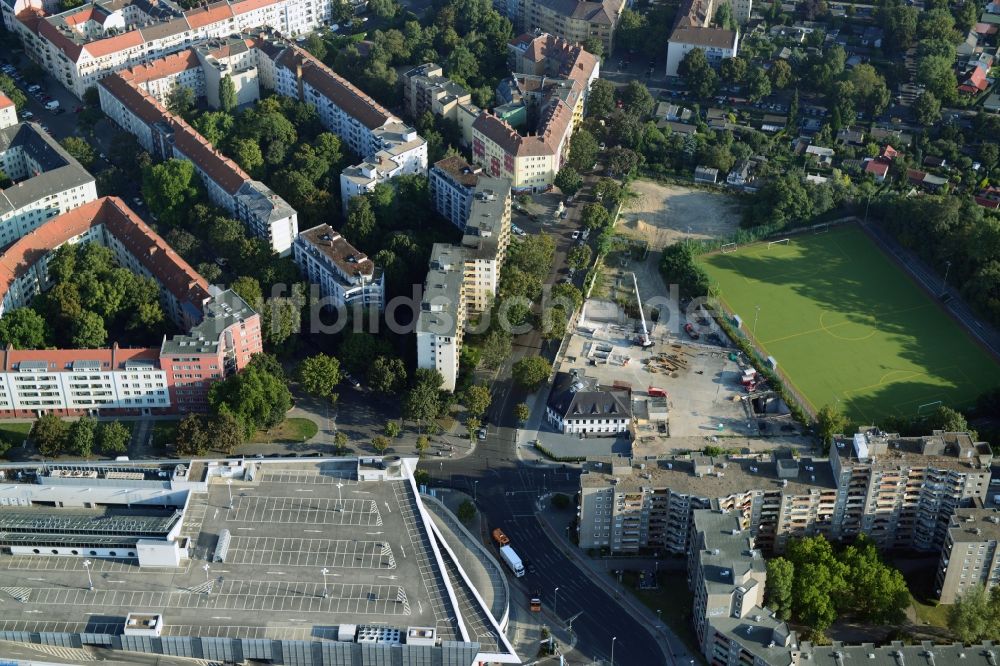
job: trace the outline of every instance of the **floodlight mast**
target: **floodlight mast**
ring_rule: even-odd
[[[653,346],[653,343],[650,339],[644,316],[641,300],[639,293],[636,276],[634,272],[632,272],[633,283],[639,310],[642,328],[642,333],[641,338],[637,340],[642,348],[647,348]]]

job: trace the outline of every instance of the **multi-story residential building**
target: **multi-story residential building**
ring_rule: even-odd
[[[508,12],[517,13],[509,17],[517,28],[522,31],[539,31],[551,33],[573,44],[581,44],[593,38],[601,41],[604,54],[612,54],[614,45],[614,33],[621,15],[626,6],[626,0],[508,0]]]
[[[433,209],[460,229],[464,229],[469,219],[474,191],[482,173],[482,168],[470,165],[461,155],[453,155],[436,162],[429,172],[429,191]]]
[[[397,117],[301,48],[293,45],[265,42],[260,50],[270,62],[266,66],[264,84],[275,89],[277,93],[314,105],[323,126],[336,135],[355,153],[364,158],[362,163],[346,169],[341,175],[341,195],[345,210],[350,198],[373,189],[375,185],[402,174],[425,174],[427,169],[427,144],[414,129],[406,125]],[[272,75],[275,80],[272,87],[267,79]]]
[[[18,122],[16,107],[12,100],[0,90],[0,130],[17,124]]]
[[[497,293],[500,271],[506,257],[511,235],[511,217],[512,191],[508,181],[482,176],[474,189],[469,216],[464,227],[465,232],[460,246],[464,255],[464,289],[467,301],[467,312],[472,315],[487,311]]]
[[[462,340],[468,317],[488,310],[497,292],[500,271],[510,242],[512,191],[508,181],[478,175],[471,189],[469,211],[463,222],[461,213],[464,203],[456,203],[455,221],[460,221],[465,232],[460,245],[434,244],[416,328],[418,367],[438,369],[444,378],[443,390],[453,391],[457,380]]]
[[[9,245],[52,218],[97,198],[95,179],[49,135],[33,123],[16,123],[0,129],[0,170],[14,182],[11,186],[0,191],[0,247]]]
[[[259,316],[232,291],[216,291],[118,198],[103,198],[85,204],[48,221],[11,246],[0,259],[1,313],[23,306],[49,286],[46,267],[54,250],[66,243],[96,242],[110,249],[117,264],[157,282],[165,312],[180,328],[189,329],[188,334],[165,338],[160,348],[122,349],[118,348],[77,350],[6,350],[0,370],[0,418],[37,416],[48,411],[63,414],[139,414],[207,410],[207,392],[212,383],[246,366],[253,354],[263,351]]]
[[[762,605],[766,587],[766,569],[754,539],[733,514],[711,510],[697,510],[692,521],[691,551],[688,555],[688,582],[694,597],[692,612],[697,638],[705,661],[712,666],[726,666],[736,664],[755,664],[771,666],[799,666],[806,664],[821,666],[844,666],[848,664],[923,664],[992,666],[1000,657],[1000,647],[990,642],[969,646],[959,643],[944,645],[925,641],[919,644],[907,645],[895,640],[879,646],[869,643],[851,646],[835,640],[831,645],[817,645],[804,641],[771,611]]]
[[[361,305],[381,310],[385,303],[383,274],[366,255],[356,249],[342,236],[326,223],[300,233],[293,244],[293,257],[303,274],[311,284],[317,284],[325,304],[334,307]]]
[[[107,74],[154,60],[188,48],[194,43],[225,37],[257,27],[270,27],[288,38],[307,33],[330,20],[333,5],[330,0],[242,0],[235,2],[224,0],[204,4],[186,11],[171,0],[100,0],[59,13],[58,3],[33,0],[9,0],[1,4],[6,26],[19,34],[29,55],[79,98]]]
[[[516,191],[540,191],[549,187],[564,162],[572,131],[582,119],[590,86],[599,74],[599,60],[578,46],[548,34],[539,33],[519,36],[508,44],[511,68],[523,68],[528,71],[516,72],[510,81],[505,81],[497,91],[504,103],[492,113],[484,112],[472,123],[472,157],[474,162],[483,166],[488,175],[509,179]],[[507,118],[538,118],[534,128],[523,127],[528,135],[521,135]]]
[[[980,586],[990,591],[1000,583],[1000,509],[978,506],[971,508],[960,508],[952,515],[944,546],[941,553],[941,559],[937,574],[937,593],[942,604],[952,604],[972,588]]]
[[[853,438],[836,437],[829,460],[799,459],[764,456],[730,456],[724,460],[695,455],[648,461],[636,468],[617,465],[610,472],[604,463],[589,466],[581,477],[580,547],[607,547],[616,552],[650,547],[685,553],[690,512],[697,507],[734,511],[764,551],[783,552],[789,538],[818,535],[834,540],[850,540],[863,533],[881,548],[938,549],[944,543],[952,514],[959,508],[986,499],[992,455],[987,444],[974,442],[967,433],[936,432],[924,437],[901,437],[866,429]],[[625,541],[619,528],[588,499],[611,489],[617,503],[632,492],[639,504],[621,507],[620,519],[638,519],[638,541]]]
[[[460,356],[466,318],[466,297],[464,291],[464,254],[461,248],[446,244],[434,244],[416,325],[417,366],[421,368],[436,369],[443,378],[442,390],[454,391],[458,375]]]
[[[442,67],[434,63],[425,63],[401,75],[403,87],[404,105],[411,118],[418,119],[423,113],[427,112],[456,122],[461,130],[464,145],[471,145],[471,125],[482,110],[471,102],[471,93],[460,85],[444,76]]]
[[[201,134],[182,119],[170,113],[141,83],[150,81],[160,71],[155,63],[139,72],[129,70],[104,77],[98,87],[102,109],[117,124],[136,136],[140,144],[158,159],[178,158],[192,162],[206,189],[209,199],[246,224],[251,233],[267,240],[273,251],[287,255],[298,231],[297,212],[263,183],[253,179],[233,161],[215,149]],[[178,55],[171,58],[171,66],[183,62]]]
[[[729,58],[738,56],[739,32],[711,26],[718,6],[715,0],[685,0],[678,11],[668,42],[666,76],[677,76],[680,64],[688,52],[696,48],[703,50],[710,64],[717,67],[724,58]],[[745,9],[749,14],[749,6]]]
[[[546,405],[546,421],[559,432],[566,434],[581,434],[603,436],[615,436],[627,433],[632,422],[631,389],[602,386],[594,379],[578,373],[558,372]]]

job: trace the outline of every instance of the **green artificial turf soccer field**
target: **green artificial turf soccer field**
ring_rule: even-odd
[[[817,409],[827,404],[838,406],[850,417],[867,423],[885,415],[914,416],[922,406],[938,401],[957,408],[971,404],[980,393],[1000,382],[1000,365],[980,347],[855,226],[842,226],[823,233],[793,236],[788,244],[760,244],[738,248],[735,252],[710,254],[700,259],[710,278],[714,292],[727,308],[741,316],[745,333],[753,331],[756,307],[760,307],[755,336],[767,354],[773,356],[793,385]]]

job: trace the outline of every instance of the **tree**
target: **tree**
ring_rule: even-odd
[[[209,450],[209,436],[204,426],[203,417],[193,414],[189,414],[178,425],[175,438],[176,454],[183,456],[202,456]]]
[[[629,177],[639,165],[641,161],[641,156],[633,150],[620,146],[615,146],[607,152],[607,161],[608,171],[612,176],[621,177]]]
[[[592,251],[589,245],[578,245],[571,249],[567,256],[567,261],[568,265],[576,270],[583,270],[589,265],[592,258]]]
[[[367,196],[355,196],[349,201],[347,218],[342,230],[346,237],[350,238],[352,242],[362,247],[368,246],[369,237],[373,234],[377,226],[376,217]]]
[[[45,319],[34,310],[28,307],[21,307],[7,312],[0,320],[0,346],[5,349],[10,345],[17,349],[41,349],[46,346],[47,328]]]
[[[588,37],[582,44],[584,50],[590,53],[599,59],[604,55],[604,48],[603,41],[598,37]]]
[[[926,57],[919,60],[917,66],[916,81],[925,87],[939,99],[946,101],[952,101],[956,95],[957,80],[953,66],[953,57],[935,55]]]
[[[421,435],[417,437],[415,445],[415,449],[417,452],[419,457],[421,457],[425,454],[429,447],[429,438],[425,435]]]
[[[957,411],[945,405],[941,405],[932,412],[926,423],[927,430],[942,430],[948,432],[965,432],[969,430],[969,426],[964,415]]]
[[[467,432],[470,442],[475,440],[477,433],[483,424],[480,419],[471,415],[466,421]]]
[[[559,188],[561,192],[567,196],[572,196],[579,190],[583,183],[582,176],[572,167],[568,165],[560,169],[554,180],[555,186]]]
[[[373,437],[371,443],[374,450],[380,455],[384,454],[391,444],[390,440],[386,436],[378,435]]]
[[[188,211],[198,194],[194,166],[190,161],[171,158],[161,163],[151,166],[144,170],[142,181],[142,193],[145,201],[152,211],[167,223],[181,225],[186,219]]]
[[[547,360],[539,356],[525,357],[513,365],[512,370],[512,375],[515,383],[522,387],[531,390],[537,389],[543,383],[547,380],[552,368]]]
[[[219,90],[219,96],[220,108],[223,112],[230,113],[236,108],[238,100],[236,88],[231,75],[227,74],[220,79]]]
[[[263,307],[263,294],[260,284],[257,279],[249,276],[240,276],[230,284],[230,288],[238,295],[249,305],[258,310]]]
[[[68,431],[67,448],[67,452],[80,457],[89,458],[93,453],[95,447],[97,422],[93,417],[83,416],[70,425]]]
[[[96,159],[96,154],[94,150],[87,141],[79,137],[70,136],[63,139],[60,143],[72,157],[73,157],[86,169],[91,169]]]
[[[283,379],[251,363],[246,368],[222,381],[214,383],[209,390],[208,402],[214,413],[218,414],[224,406],[236,417],[243,429],[244,439],[250,439],[256,429],[269,429],[281,423],[292,404],[291,395]]]
[[[881,625],[901,623],[905,618],[905,610],[910,606],[910,594],[905,581],[901,573],[883,562],[873,542],[863,537],[856,542],[850,545],[838,556],[845,565],[846,598],[844,601],[854,612],[862,616],[869,622]]]
[[[778,59],[772,66],[770,72],[771,80],[774,87],[778,89],[783,89],[792,83],[795,77],[791,66],[786,60]]]
[[[771,81],[766,72],[762,67],[753,67],[750,71],[747,78],[748,94],[751,100],[756,101],[765,97],[771,94]]]
[[[913,108],[919,123],[929,127],[934,126],[941,118],[941,102],[930,90],[926,90],[914,101]]]
[[[854,98],[857,105],[873,116],[878,116],[888,107],[890,100],[890,93],[883,78],[872,65],[866,63],[855,66],[851,71],[849,78],[854,87]]]
[[[264,157],[261,151],[259,144],[250,139],[241,138],[232,142],[228,151],[228,155],[234,159],[240,167],[251,174],[259,174],[261,169],[264,165]]]
[[[589,95],[587,99],[587,110],[588,116],[597,117],[605,117],[611,114],[615,110],[616,89],[613,83],[606,79],[599,78],[592,83]]]
[[[403,405],[403,414],[405,418],[415,421],[421,425],[437,416],[440,408],[440,402],[439,389],[443,383],[443,379],[439,372],[431,369],[417,368],[414,373],[412,386],[404,398]]]
[[[477,509],[471,500],[466,499],[458,507],[456,515],[463,523],[469,523],[477,516]]]
[[[481,356],[483,365],[490,369],[498,369],[510,355],[512,350],[512,337],[509,332],[499,329],[494,329],[488,333],[483,342]]]
[[[220,450],[229,455],[233,454],[246,440],[244,436],[244,431],[238,418],[227,408],[223,408],[209,420],[207,431],[208,439],[216,449]]]
[[[768,607],[776,611],[780,618],[787,621],[792,617],[794,574],[794,564],[781,556],[767,561],[767,583],[766,590],[767,596],[766,603]]]
[[[599,149],[598,143],[592,134],[585,129],[581,128],[572,134],[570,142],[570,151],[568,164],[573,167],[576,171],[581,173],[590,171],[593,167],[596,161]]]
[[[611,216],[608,211],[602,203],[595,202],[585,205],[581,212],[581,222],[584,227],[588,229],[594,230],[603,228],[611,223]]]
[[[678,72],[691,86],[696,98],[705,98],[714,94],[718,77],[709,64],[704,51],[699,48],[694,48],[685,55],[678,67]]]
[[[46,413],[36,420],[31,431],[31,440],[39,452],[44,457],[55,457],[62,454],[66,449],[69,430],[69,425],[53,413]]]
[[[625,87],[622,92],[622,101],[624,109],[632,116],[641,120],[649,116],[652,112],[655,106],[655,101],[648,89],[642,82],[632,79]]]
[[[521,402],[515,407],[515,411],[516,417],[519,421],[523,423],[527,421],[530,417],[531,410],[527,403]]]
[[[722,79],[731,83],[742,83],[748,71],[748,65],[745,59],[738,57],[727,58],[723,59],[720,64],[720,74]],[[779,63],[785,62],[779,59],[775,66]]]
[[[175,84],[167,94],[166,107],[171,114],[182,117],[186,117],[193,109],[195,104],[195,97],[193,89],[177,84]]]
[[[311,54],[318,60],[323,61],[326,59],[328,52],[327,46],[323,39],[318,35],[314,33],[309,35],[302,47]]]
[[[488,409],[492,400],[490,392],[486,386],[480,385],[472,385],[465,390],[464,395],[464,403],[467,411],[471,416],[478,417],[482,416]]]
[[[955,20],[951,13],[945,8],[941,8],[922,12],[918,20],[917,34],[921,41],[940,41],[956,43],[960,37],[955,29]]]
[[[128,444],[131,438],[131,430],[118,421],[103,421],[98,426],[96,435],[97,443],[97,448],[104,454],[108,456],[125,454],[128,448]]]
[[[738,25],[729,2],[725,1],[720,4],[716,10],[713,22],[715,26],[734,31],[738,29]]]
[[[977,3],[970,0],[967,0],[957,7],[955,11],[955,27],[961,35],[967,34],[970,29],[975,25],[978,19],[978,7]]]
[[[885,31],[886,45],[892,51],[905,51],[913,41],[916,35],[919,11],[914,7],[901,4],[893,7],[882,9],[881,14],[883,27]]]
[[[79,349],[97,349],[105,346],[107,339],[107,333],[104,322],[101,316],[95,312],[84,310],[73,324],[73,330],[71,340],[73,347]]]
[[[393,395],[401,391],[406,382],[407,376],[405,365],[401,359],[394,357],[378,356],[373,363],[367,375],[369,386],[375,391],[388,395]]]
[[[315,397],[332,402],[336,402],[337,398],[336,388],[342,379],[339,360],[334,357],[321,353],[302,360],[297,369],[297,379],[305,391]]]
[[[343,455],[346,453],[349,440],[348,436],[343,432],[338,430],[334,436],[334,443],[335,453],[338,455]]]
[[[825,405],[817,412],[816,423],[817,432],[823,442],[824,446],[828,446],[832,441],[834,434],[842,434],[848,424],[845,416],[835,407],[829,405]]]
[[[386,421],[384,428],[384,435],[390,439],[394,439],[400,435],[402,431],[400,424],[394,420]]]
[[[379,355],[388,357],[391,353],[391,346],[384,340],[370,333],[350,331],[342,340],[338,348],[339,357],[343,366],[350,372],[356,374],[364,374],[372,368]]]
[[[948,627],[955,636],[964,643],[973,644],[984,640],[996,638],[998,622],[1000,622],[1000,595],[995,590],[989,594],[982,585],[976,585],[967,589],[956,601],[948,613]]]

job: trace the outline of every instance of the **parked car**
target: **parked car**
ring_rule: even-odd
[[[685,331],[691,339],[695,340],[699,339],[700,336],[697,331],[695,331],[694,327],[691,323],[687,323],[684,327]]]
[[[574,230],[571,235],[572,240],[577,240],[580,238],[581,232],[578,230]]]
[[[361,383],[351,375],[345,372],[343,376],[344,380],[348,382],[353,388],[357,389],[361,389]]]
[[[23,120],[29,120],[33,118],[34,118],[34,114],[30,111],[26,111],[20,115]]]
[[[485,427],[481,427],[477,432],[477,438],[480,440],[485,440],[487,437],[487,430]]]

